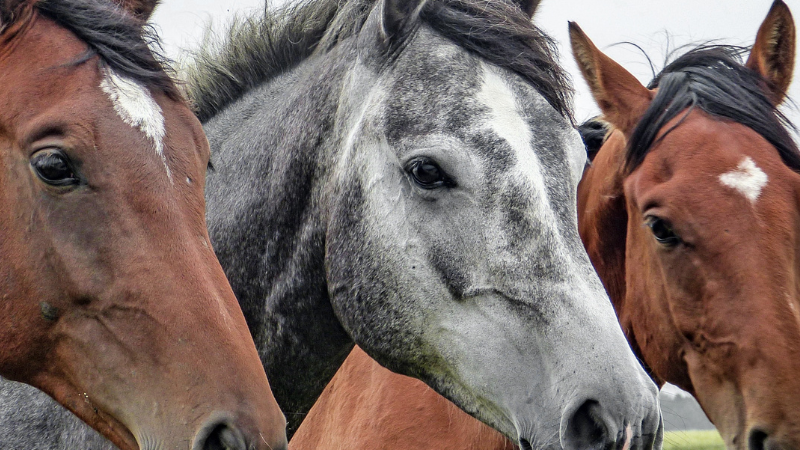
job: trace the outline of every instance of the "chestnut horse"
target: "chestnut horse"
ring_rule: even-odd
[[[602,55],[574,23],[570,29],[575,57],[603,114],[614,130],[585,174],[579,193],[580,228],[584,243],[612,299],[626,335],[656,381],[674,383],[695,396],[730,448],[758,450],[800,448],[800,382],[796,375],[800,370],[800,244],[800,152],[787,130],[785,118],[777,111],[791,80],[795,51],[795,28],[788,6],[777,0],[761,27],[747,62],[742,66],[737,49],[712,46],[691,51],[669,64],[647,89],[615,62]]]
[[[605,116],[615,128],[584,175],[577,194],[581,236],[615,306],[626,335],[657,381],[671,381],[695,395],[730,447],[757,449],[797,448],[800,443],[800,427],[795,410],[800,401],[800,385],[794,376],[799,370],[800,318],[798,311],[797,240],[800,157],[774,106],[781,102],[792,75],[795,27],[786,4],[776,1],[762,25],[747,63],[743,67],[732,49],[722,47],[698,49],[678,58],[657,77],[650,90],[597,50],[575,25],[570,26],[576,58]],[[313,448],[472,449],[511,449],[513,445],[452,406],[420,382],[388,372],[356,348],[293,438],[289,448],[300,450]]]
[[[204,177],[210,150],[200,125],[147,45],[148,35],[142,25],[157,1],[50,0],[0,0],[0,299],[0,375],[41,388],[123,449],[285,449],[284,419],[274,399],[238,303],[211,248],[204,218]]]

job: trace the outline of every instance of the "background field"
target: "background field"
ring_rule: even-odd
[[[690,431],[672,431],[665,434],[663,450],[725,450],[725,446],[722,439],[716,430],[694,430]]]
[[[665,433],[663,450],[725,450],[724,442],[693,397],[673,386],[668,386],[660,392],[660,400],[665,428]]]

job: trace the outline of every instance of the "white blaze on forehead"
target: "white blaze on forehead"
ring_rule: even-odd
[[[535,199],[536,216],[541,217],[548,223],[555,223],[555,217],[549,205],[545,194],[547,190],[544,182],[543,169],[539,160],[532,146],[533,133],[529,124],[525,121],[518,108],[514,93],[501,75],[498,69],[483,62],[483,84],[476,98],[489,109],[489,119],[485,122],[486,126],[510,145],[517,162],[515,170],[519,179],[527,186],[531,188],[531,198]]]
[[[162,161],[171,183],[172,177],[164,152],[165,123],[161,109],[147,89],[137,81],[125,78],[120,76],[106,67],[100,87],[109,97],[117,113],[125,123],[143,132],[154,144],[155,151]]]
[[[477,96],[478,100],[489,108],[490,112],[489,126],[502,138],[507,141],[515,152],[520,163],[524,164],[529,157],[535,158],[531,145],[532,135],[529,124],[523,119],[518,110],[513,92],[495,67],[483,63],[483,70],[484,78],[482,87]],[[539,166],[537,161],[534,166]]]
[[[755,203],[759,196],[763,188],[768,183],[768,177],[761,169],[756,166],[754,162],[750,157],[746,157],[739,164],[735,170],[720,175],[719,179],[723,185],[730,187],[738,191],[746,197],[751,203]]]

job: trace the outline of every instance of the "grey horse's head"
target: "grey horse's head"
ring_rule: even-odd
[[[547,93],[548,78],[532,76],[500,55],[480,54],[491,42],[518,27],[518,39],[530,39],[537,31],[529,22],[536,3],[378,0],[357,37],[358,62],[346,76],[334,130],[339,139],[326,196],[328,220],[326,264],[334,311],[361,348],[392,369],[422,379],[467,411],[521,443],[522,448],[572,447],[633,443],[633,448],[660,446],[661,430],[656,388],[635,359],[618,324],[611,305],[581,243],[576,224],[576,189],[586,161],[584,146],[567,115],[563,100]],[[506,22],[491,29],[491,20],[467,16],[481,6],[486,14],[508,14]],[[458,34],[471,27],[477,37],[471,49]]]

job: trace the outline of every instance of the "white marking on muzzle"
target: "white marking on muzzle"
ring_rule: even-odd
[[[623,445],[622,450],[629,450],[631,445],[632,437],[632,429],[630,424],[626,427],[625,432],[625,440]]]
[[[739,164],[736,169],[721,175],[719,178],[722,184],[738,191],[744,195],[750,202],[754,204],[758,198],[763,188],[768,183],[768,177],[761,169],[756,166],[754,162],[750,157],[746,157]]]
[[[100,87],[108,96],[112,103],[115,110],[125,123],[143,132],[149,139],[153,141],[156,154],[160,157],[165,168],[170,182],[174,184],[164,151],[165,123],[161,108],[154,99],[148,89],[136,81],[121,76],[107,68],[103,70],[105,76],[101,82]]]

